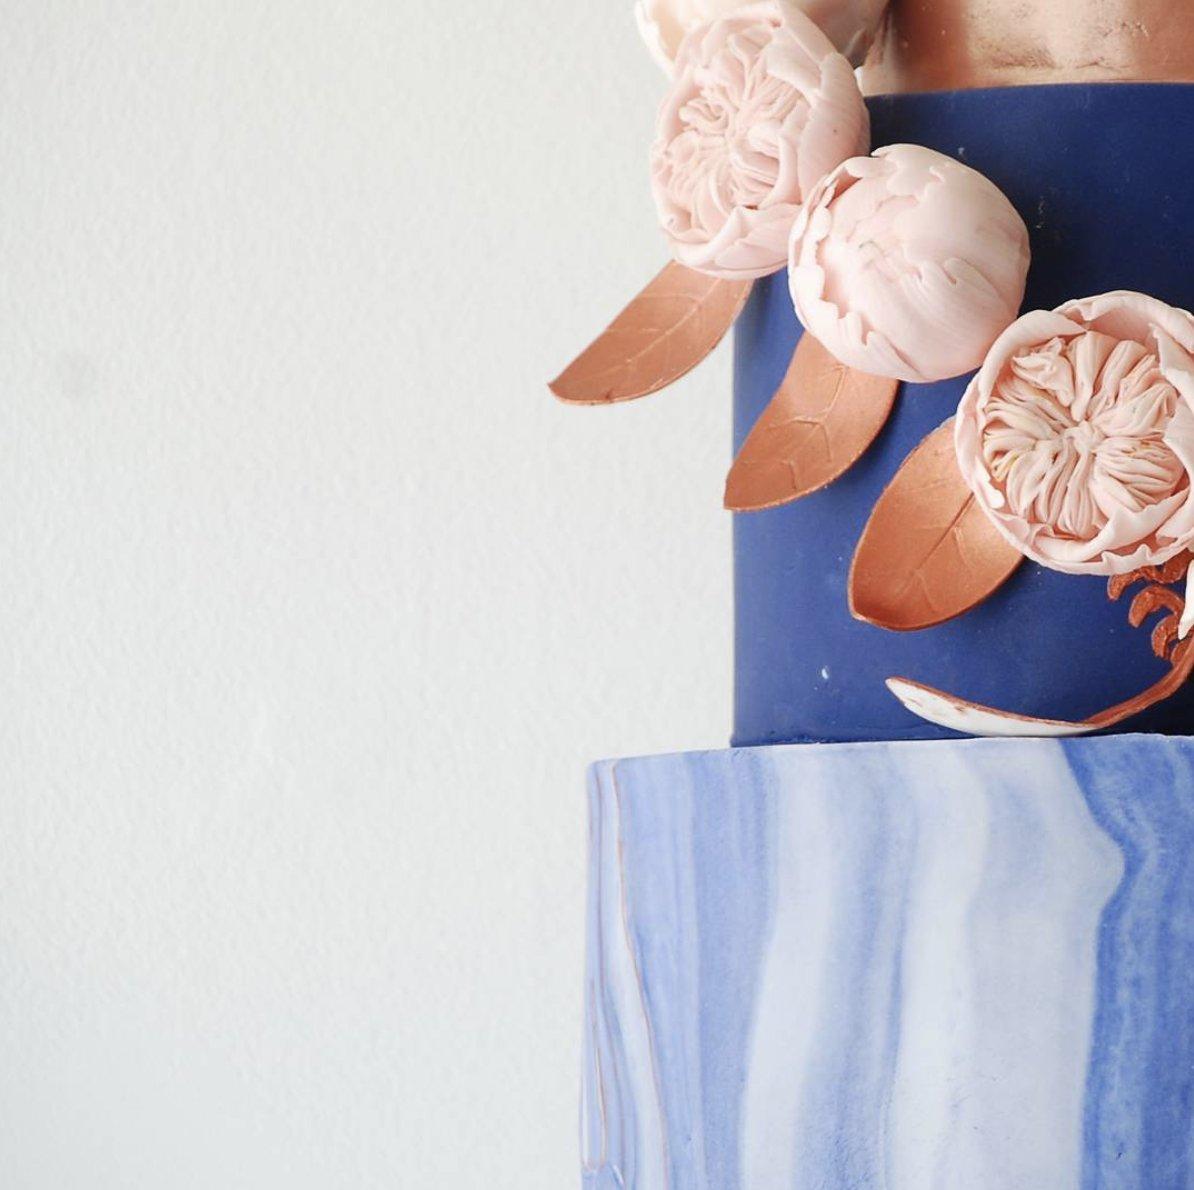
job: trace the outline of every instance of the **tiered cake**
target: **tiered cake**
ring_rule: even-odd
[[[1059,568],[1030,559],[980,600],[918,631],[896,631],[860,616],[851,571],[872,511],[915,447],[958,409],[973,373],[902,386],[885,425],[849,470],[795,502],[738,513],[735,524],[736,746],[726,751],[601,762],[590,773],[590,877],[582,1131],[584,1185],[591,1190],[852,1190],[1059,1190],[1064,1187],[1194,1188],[1194,739],[1184,600],[1187,545],[1136,564]],[[1048,311],[1085,296],[1133,290],[1183,312],[1194,303],[1194,5],[1157,0],[896,1],[865,69],[873,146],[919,144],[972,167],[1000,189],[1026,223],[1033,257],[1022,309]],[[739,451],[785,379],[801,332],[783,269],[756,282],[736,329],[734,447]],[[1182,400],[1194,401],[1194,370],[1168,370],[1170,341],[1158,335],[1160,364]],[[903,676],[952,693],[923,702],[894,697],[887,680]],[[958,729],[975,723],[1010,738],[966,739]],[[1184,474],[1166,498],[1185,500],[1190,480]],[[1170,612],[1151,642],[1145,618]],[[1173,675],[1166,697],[1138,698]],[[1077,488],[1072,470],[1052,506]],[[1127,322],[1097,322],[1114,337]]]

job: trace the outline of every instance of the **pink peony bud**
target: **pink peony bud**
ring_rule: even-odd
[[[1029,259],[1028,233],[1023,221],[1000,190],[981,174],[944,155],[920,146],[893,145],[845,162],[811,193],[791,233],[790,284],[795,309],[803,325],[840,361],[860,371],[921,384],[958,375],[977,367],[992,343],[1016,316],[1023,298]]]
[[[733,14],[749,6],[742,0],[637,0],[635,15],[643,38],[654,56],[669,74],[673,71],[680,45],[687,33],[699,26]],[[889,0],[789,0],[825,32],[832,44],[855,66],[860,65],[875,36]]]
[[[779,270],[787,259],[787,238],[804,197],[828,171],[852,154],[867,151],[870,121],[852,69],[810,20],[792,7],[760,2],[693,32],[682,44],[674,85],[661,107],[652,155],[653,189],[660,219],[676,260],[693,269],[731,279],[753,279]]]
[[[1054,312],[1034,311],[1018,319],[996,341],[961,401],[954,432],[960,467],[977,500],[1006,539],[1039,564],[1068,573],[1121,574],[1166,561],[1194,545],[1194,500],[1191,488],[1194,439],[1194,316],[1139,293],[1116,292],[1064,304]]]

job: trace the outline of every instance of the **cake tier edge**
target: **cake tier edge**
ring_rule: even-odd
[[[1194,866],[1194,738],[1130,735],[1095,739],[887,742],[737,749],[603,762],[589,770],[590,854],[582,1123],[583,1183],[589,1190],[667,1187],[966,1187],[970,1190],[1082,1186],[1194,1187]]]

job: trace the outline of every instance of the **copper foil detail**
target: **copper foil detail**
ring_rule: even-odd
[[[951,417],[914,449],[878,500],[856,549],[849,576],[849,606],[854,617],[888,629],[907,631],[934,626],[964,614],[996,591],[1023,562],[1023,554],[1003,538],[974,498],[958,468]]]
[[[1185,600],[1170,587],[1184,578],[1191,562],[1191,554],[1184,552],[1159,567],[1146,567],[1123,576],[1112,576],[1108,583],[1108,597],[1117,601],[1134,582],[1144,581],[1149,584],[1135,595],[1129,608],[1128,620],[1132,627],[1140,628],[1149,616],[1163,610],[1167,613],[1154,627],[1151,638],[1153,652],[1161,659],[1172,660],[1176,653],[1175,647],[1179,639],[1181,619],[1185,609]]]
[[[1185,684],[1194,669],[1194,638],[1179,643],[1171,657],[1173,668],[1164,678],[1141,693],[1113,707],[1094,715],[1086,721],[1093,730],[1100,730],[1116,725],[1173,695]]]
[[[898,389],[898,381],[868,375],[841,364],[812,335],[805,333],[799,340],[787,372],[776,393],[746,439],[727,477],[724,500],[726,508],[736,511],[758,510],[785,504],[823,488],[849,469],[865,451],[888,420]]]
[[[1194,5],[1186,0],[893,0],[884,26],[861,72],[863,88],[868,95],[1056,83],[1128,81],[1194,82]]]
[[[1135,596],[1129,611],[1129,623],[1138,628],[1149,615],[1164,608],[1168,613],[1157,625],[1152,638],[1153,648],[1156,653],[1158,642],[1176,639],[1181,615],[1185,606],[1183,598],[1164,584],[1175,583],[1183,577],[1191,561],[1190,554],[1184,553],[1161,567],[1145,567],[1129,575],[1129,583],[1142,580],[1151,583]],[[1164,678],[1140,694],[1090,717],[1086,722],[1095,730],[1111,727],[1137,714],[1177,692],[1189,679],[1194,667],[1194,637],[1177,642],[1167,657],[1173,667]],[[1166,658],[1166,651],[1157,654]]]
[[[609,404],[641,397],[662,389],[687,373],[709,354],[730,329],[746,301],[753,282],[733,281],[708,276],[673,262],[669,263],[578,358],[548,386],[561,401],[577,404]]]

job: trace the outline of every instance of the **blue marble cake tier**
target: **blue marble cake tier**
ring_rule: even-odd
[[[582,1112],[584,1183],[589,1190],[937,1190],[1179,1190],[1194,1186],[1194,823],[1194,740],[1127,735],[1069,741],[946,741],[749,749],[603,763],[592,769],[585,1080]]]
[[[1124,604],[1109,601],[1103,579],[1062,575],[1029,563],[985,605],[952,623],[904,635],[852,620],[847,607],[846,582],[853,551],[874,503],[911,449],[955,410],[968,376],[934,385],[903,385],[892,420],[853,470],[824,491],[777,509],[735,517],[736,673],[735,744],[933,738],[951,734],[908,713],[883,686],[887,676],[906,676],[966,698],[1028,715],[1079,720],[1151,686],[1168,668],[1150,650],[1147,630],[1130,628]],[[983,172],[1005,191],[1029,226],[1033,256],[1025,308],[1051,308],[1065,300],[1117,289],[1139,290],[1186,309],[1194,304],[1194,85],[1101,84],[1048,86],[885,97],[870,101],[875,145],[914,141],[949,154]],[[738,324],[735,372],[735,447],[739,446],[774,393],[790,361],[799,330],[781,273],[760,283]],[[1182,733],[1194,727],[1194,686],[1124,725],[1125,730]]]

